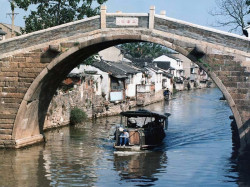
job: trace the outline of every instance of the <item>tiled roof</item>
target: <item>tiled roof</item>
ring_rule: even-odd
[[[108,73],[113,76],[117,78],[125,78],[129,75],[127,74],[135,74],[141,72],[138,69],[126,63],[120,63],[107,61],[101,60],[103,61],[95,62],[92,64],[91,65],[103,71]]]
[[[167,70],[170,68],[170,62],[166,62],[159,61],[155,62],[157,64],[157,68],[158,67],[162,69]]]
[[[158,64],[154,62],[150,61],[139,60],[135,61],[131,62],[133,63],[130,63],[136,67],[138,67],[141,71],[145,71],[147,69],[145,68],[150,68],[155,71],[161,71],[162,69],[158,67]]]
[[[0,35],[4,35],[8,33],[4,32],[1,28],[0,31]]]

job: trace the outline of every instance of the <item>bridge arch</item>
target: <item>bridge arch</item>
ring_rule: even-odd
[[[85,32],[78,28],[79,22],[75,24],[79,31],[69,36],[64,37],[65,28],[73,27],[74,23],[45,30],[24,36],[18,37],[20,42],[34,38],[39,32],[44,32],[44,35],[49,34],[56,30],[62,33],[61,38],[57,38],[53,40],[46,40],[41,43],[37,41],[32,44],[22,44],[20,48],[13,50],[7,47],[13,45],[13,40],[0,43],[0,49],[3,49],[3,54],[0,54],[0,63],[7,63],[11,64],[10,59],[20,58],[18,68],[24,70],[35,71],[29,79],[30,83],[27,88],[20,97],[19,104],[15,105],[17,109],[16,114],[11,115],[7,113],[0,107],[0,114],[7,120],[9,115],[13,120],[12,130],[9,137],[4,139],[4,146],[15,147],[20,147],[35,143],[43,140],[43,125],[49,104],[59,84],[67,74],[83,60],[95,53],[103,49],[122,43],[143,41],[156,43],[170,48],[178,52],[187,57],[204,69],[214,81],[225,96],[235,117],[241,140],[241,145],[246,145],[250,142],[249,133],[249,105],[249,88],[243,87],[249,85],[249,69],[244,64],[250,57],[249,52],[250,40],[223,33],[218,33],[191,25],[184,23],[174,22],[173,28],[178,27],[174,32],[172,30],[163,31],[162,26],[169,27],[169,23],[165,25],[162,23],[166,20],[159,16],[154,18],[159,20],[154,22],[152,27],[152,14],[134,15],[128,15],[129,18],[137,18],[142,20],[142,26],[131,27],[125,26],[117,27],[117,26],[103,27],[101,22],[101,26]],[[31,62],[35,62],[43,64],[37,70],[30,64],[26,66],[31,68],[19,68],[24,66],[22,62],[23,57]],[[220,35],[227,39],[228,45],[225,45],[225,40],[215,39],[211,43],[210,39],[204,39],[207,33],[208,38],[216,34]],[[189,37],[187,33],[180,34],[180,28],[186,26],[195,36]],[[88,25],[95,24],[97,19],[99,22],[103,18],[98,16],[87,20]],[[108,26],[107,21],[113,20],[116,15],[110,13],[110,18],[105,18],[106,26]],[[6,92],[2,92],[1,96],[4,101],[4,96],[8,95],[7,89],[3,87]],[[17,78],[17,82],[23,81],[27,81],[28,78]],[[38,52],[39,56],[30,56],[29,54]],[[24,73],[17,72],[17,75],[21,75],[25,77]],[[143,26],[146,19],[148,26]],[[117,17],[121,17],[118,13]],[[123,17],[127,17],[123,13]],[[58,49],[54,51],[54,47]],[[241,102],[246,101],[246,104]]]
[[[107,37],[97,32],[95,38],[80,43],[81,38],[73,42],[78,44],[74,46],[64,53],[55,58],[51,62],[36,78],[27,91],[22,102],[17,114],[17,117],[14,124],[13,138],[17,140],[23,140],[27,135],[31,137],[38,135],[40,139],[43,132],[43,126],[48,107],[53,96],[58,86],[70,71],[91,55],[111,46],[129,42],[151,42],[160,44],[167,47],[170,47],[178,52],[191,59],[208,72],[209,76],[213,79],[227,99],[232,110],[235,116],[239,115],[234,103],[230,95],[223,84],[220,84],[220,81],[216,75],[212,75],[205,67],[196,62],[197,58],[184,48],[180,46],[171,44],[171,43],[155,36],[144,34],[145,30],[141,31],[135,35],[132,33],[127,32],[121,35],[117,30],[114,32],[108,30],[104,32],[112,33],[112,37]],[[28,128],[24,129],[22,125],[26,123]],[[24,118],[25,115],[29,118]]]

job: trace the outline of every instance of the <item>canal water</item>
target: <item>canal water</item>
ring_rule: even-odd
[[[169,119],[169,127],[163,145],[152,151],[134,152],[125,153],[123,152],[115,152],[112,146],[113,141],[108,138],[109,131],[113,125],[120,122],[120,116],[97,119],[96,121],[54,130],[46,133],[46,144],[43,144],[19,150],[0,150],[0,186],[21,186],[110,186],[192,186],[250,186],[250,162],[246,160],[240,161],[235,156],[232,145],[232,135],[229,117],[232,113],[227,103],[218,99],[223,95],[217,88],[212,88],[201,90],[180,92],[175,95],[175,99],[168,102],[161,102],[145,107],[149,109],[161,112],[168,112],[172,114]]]

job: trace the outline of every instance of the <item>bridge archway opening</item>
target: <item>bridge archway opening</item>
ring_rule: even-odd
[[[39,135],[43,134],[43,128],[49,105],[59,85],[70,72],[74,68],[90,56],[100,51],[109,47],[125,43],[138,42],[150,42],[162,45],[176,51],[189,59],[207,72],[209,76],[215,83],[226,97],[227,100],[229,100],[230,95],[224,86],[217,77],[206,69],[202,64],[197,61],[199,57],[200,53],[193,53],[180,46],[175,45],[168,41],[160,39],[157,37],[146,35],[141,36],[126,34],[124,35],[115,35],[111,38],[102,36],[83,42],[80,39],[74,43],[77,44],[58,56],[42,71],[32,84],[25,95],[25,96],[18,111],[14,126],[13,138],[17,140]],[[238,111],[231,106],[235,103],[228,103],[234,115],[238,115]]]

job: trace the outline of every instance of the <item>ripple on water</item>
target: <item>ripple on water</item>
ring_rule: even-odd
[[[148,109],[163,112],[170,112],[169,127],[167,134],[162,145],[151,151],[133,152],[128,153],[116,152],[112,147],[113,141],[108,138],[108,134],[113,124],[117,123],[121,120],[119,116],[98,119],[93,122],[89,122],[72,127],[67,127],[46,133],[47,142],[45,146],[41,145],[22,150],[14,151],[0,151],[0,170],[6,172],[0,172],[0,186],[33,186],[148,186],[236,186],[243,183],[246,186],[250,184],[249,163],[248,159],[239,161],[233,158],[230,122],[228,118],[232,113],[226,103],[219,101],[221,94],[218,89],[205,89],[187,92],[181,92],[176,95],[176,99],[166,102],[161,102],[145,107]]]

